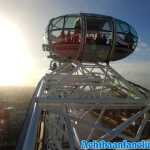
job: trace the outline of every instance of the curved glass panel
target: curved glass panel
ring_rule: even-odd
[[[136,33],[134,29],[126,23],[122,21],[118,20],[116,22],[116,47],[119,48],[120,48],[120,52],[123,51],[121,52],[125,54],[129,53],[133,52],[131,51],[135,49],[137,42],[137,38],[135,36]],[[132,52],[129,52],[130,51]]]
[[[138,40],[138,36],[137,33],[134,28],[130,25],[130,32],[132,33],[133,37],[134,44],[133,45],[133,49],[135,49],[137,45]]]
[[[67,58],[71,59],[76,57],[79,49],[81,38],[81,32],[80,21],[80,17],[76,16],[63,16],[65,17],[58,18],[55,20],[53,20],[52,24],[53,26],[51,31],[50,32],[50,37],[52,50],[58,57]]]
[[[134,36],[138,38],[137,32],[136,32],[134,28],[130,25],[130,31]]]
[[[80,17],[73,16],[69,17],[70,16],[66,17],[65,18],[65,23],[64,28],[68,28],[73,29],[79,27],[80,27]]]
[[[127,23],[120,21],[116,21],[116,32],[123,33],[128,33],[129,31],[129,25]]]
[[[81,24],[80,17],[72,16],[70,17],[65,17],[65,22],[64,29],[66,37],[66,44],[79,44],[81,40]]]
[[[52,24],[52,29],[51,27],[52,31],[54,29],[59,29],[63,28],[64,21],[64,17],[59,17],[53,20],[52,21],[51,26]]]

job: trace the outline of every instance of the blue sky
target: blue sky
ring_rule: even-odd
[[[29,46],[28,52],[32,57],[35,63],[33,76],[37,79],[40,77],[36,74],[43,74],[47,68],[49,64],[44,55],[41,49],[42,39],[43,34],[47,24],[50,18],[53,17],[64,14],[73,13],[83,12],[96,13],[108,15],[116,17],[125,21],[134,26],[139,36],[139,44],[137,50],[131,55],[127,58],[117,62],[113,63],[114,67],[122,74],[126,76],[129,79],[137,82],[145,86],[150,88],[150,71],[147,69],[150,64],[150,21],[149,17],[150,13],[150,0],[54,0],[0,0],[0,14],[12,21],[16,23],[17,25],[22,31],[25,38],[28,42],[28,48]],[[129,67],[124,67],[127,65]]]

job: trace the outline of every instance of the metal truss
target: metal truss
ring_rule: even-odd
[[[90,140],[95,139],[99,140],[120,141],[124,139],[131,141],[137,141],[141,139],[149,139],[150,135],[147,135],[146,132],[149,126],[150,112],[149,114],[150,106],[150,94],[149,90],[130,82],[125,79],[109,65],[102,64],[98,63],[92,64],[75,62],[61,65],[54,70],[50,73],[45,75],[41,80],[34,95],[34,99],[39,109],[45,112],[44,120],[44,124],[43,149],[53,150],[58,149],[58,150],[69,149],[73,150],[80,149],[80,140]],[[32,125],[32,120],[30,124]]]
[[[110,66],[109,65],[95,64],[70,63],[68,64],[64,64],[49,74],[46,74],[42,81],[41,89],[39,95],[38,93],[38,98],[40,102],[58,102],[81,103],[85,103],[85,104],[98,102],[102,106],[109,107],[113,107],[119,106],[124,108],[126,106],[131,107],[131,106],[135,107],[147,105],[149,96],[149,91],[145,89],[130,82],[125,79]]]

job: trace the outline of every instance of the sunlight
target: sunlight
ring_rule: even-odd
[[[29,80],[32,80],[29,78],[32,78],[32,72],[33,62],[32,58],[29,54],[28,49],[29,51],[27,41],[25,40],[23,35],[21,31],[16,25],[9,21],[1,17],[0,18],[0,86],[3,85],[23,85],[30,82]]]

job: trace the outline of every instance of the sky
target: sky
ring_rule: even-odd
[[[1,70],[0,79],[0,85],[30,85],[35,86],[39,80],[44,74],[48,68],[49,64],[49,60],[45,56],[45,55],[42,51],[42,40],[44,32],[50,18],[65,14],[83,12],[93,13],[97,13],[112,16],[128,22],[130,24],[135,28],[139,36],[139,41],[138,46],[134,53],[129,56],[129,57],[119,61],[113,62],[112,65],[116,70],[126,78],[144,86],[150,89],[150,68],[149,70],[150,62],[150,21],[149,17],[150,13],[150,0],[0,0],[0,39],[2,44],[0,44],[0,66]]]

